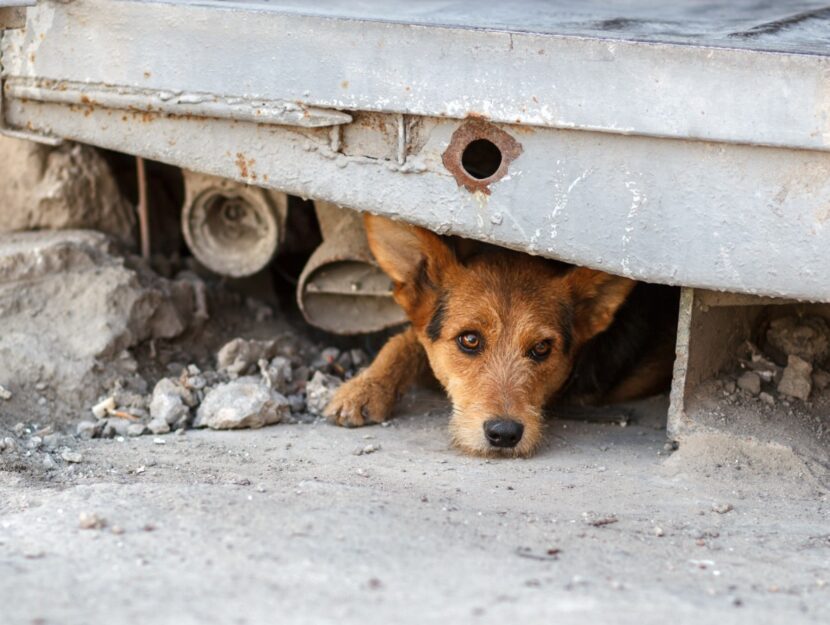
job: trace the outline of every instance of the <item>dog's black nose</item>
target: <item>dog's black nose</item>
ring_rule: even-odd
[[[495,447],[506,448],[511,448],[516,446],[522,438],[524,427],[521,423],[511,419],[501,418],[486,421],[483,426],[486,438],[491,445]]]

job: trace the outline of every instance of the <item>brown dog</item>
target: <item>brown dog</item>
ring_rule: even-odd
[[[590,403],[622,401],[660,392],[670,379],[678,296],[674,289],[638,283],[633,280],[489,246],[467,255],[453,249],[452,241],[421,228],[367,214],[365,222],[370,247],[379,264],[394,282],[394,297],[408,315],[412,326],[388,341],[370,367],[342,386],[326,410],[326,415],[338,425],[357,426],[387,420],[396,401],[427,362],[454,404],[450,427],[454,444],[469,454],[530,456],[542,440],[542,410],[551,400]]]

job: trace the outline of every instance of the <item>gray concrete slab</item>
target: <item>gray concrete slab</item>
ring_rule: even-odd
[[[258,431],[198,432],[154,438],[95,440],[81,444],[82,461],[39,477],[18,464],[0,472],[0,621],[5,625],[40,623],[177,623],[566,623],[826,623],[830,617],[830,514],[828,495],[787,451],[714,439],[691,441],[673,454],[665,449],[665,400],[635,408],[631,425],[561,421],[551,423],[543,451],[530,460],[488,460],[466,457],[449,448],[445,427],[447,406],[439,396],[421,393],[407,397],[399,416],[389,426],[347,430],[321,423],[272,426]],[[80,514],[96,514],[107,521],[105,529],[80,529]],[[354,455],[368,443],[381,448],[372,454]]]

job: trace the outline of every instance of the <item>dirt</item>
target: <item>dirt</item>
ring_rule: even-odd
[[[620,427],[614,413],[594,414],[595,422],[561,421],[550,424],[545,447],[533,459],[489,461],[463,456],[447,446],[447,405],[439,395],[421,391],[409,395],[390,426],[348,430],[321,422],[284,424],[248,431],[190,431],[182,435],[79,441],[71,443],[84,460],[38,474],[30,469],[0,471],[0,599],[4,624],[109,622],[114,623],[464,623],[543,622],[568,623],[826,623],[830,617],[830,509],[829,494],[798,473],[798,467],[769,463],[765,445],[749,449],[710,438],[688,443],[673,453],[661,425],[666,401],[628,410],[628,426]],[[375,451],[356,455],[369,444]]]

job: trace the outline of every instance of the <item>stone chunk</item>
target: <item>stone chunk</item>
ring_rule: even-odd
[[[153,421],[158,422],[165,422],[170,426],[189,416],[189,407],[185,401],[187,392],[178,382],[171,378],[162,378],[154,388],[150,405],[150,414]]]
[[[314,414],[322,415],[323,411],[333,397],[337,389],[343,384],[339,378],[316,371],[306,386],[306,403],[308,411]]]
[[[224,345],[217,354],[217,370],[224,370],[232,377],[252,373],[260,359],[270,360],[277,354],[277,341],[262,341],[237,338]]]
[[[213,429],[257,428],[270,424],[276,423],[289,414],[289,402],[283,395],[263,385],[258,377],[246,376],[217,386],[210,390],[199,407],[194,424],[195,427],[209,427]]]
[[[750,371],[746,371],[737,379],[737,386],[743,390],[753,395],[758,395],[761,390],[761,378],[757,373]]]
[[[778,387],[778,391],[784,394],[806,401],[809,397],[811,391],[812,385],[811,375],[812,371],[812,365],[798,356],[794,355],[789,355],[788,362]]]

